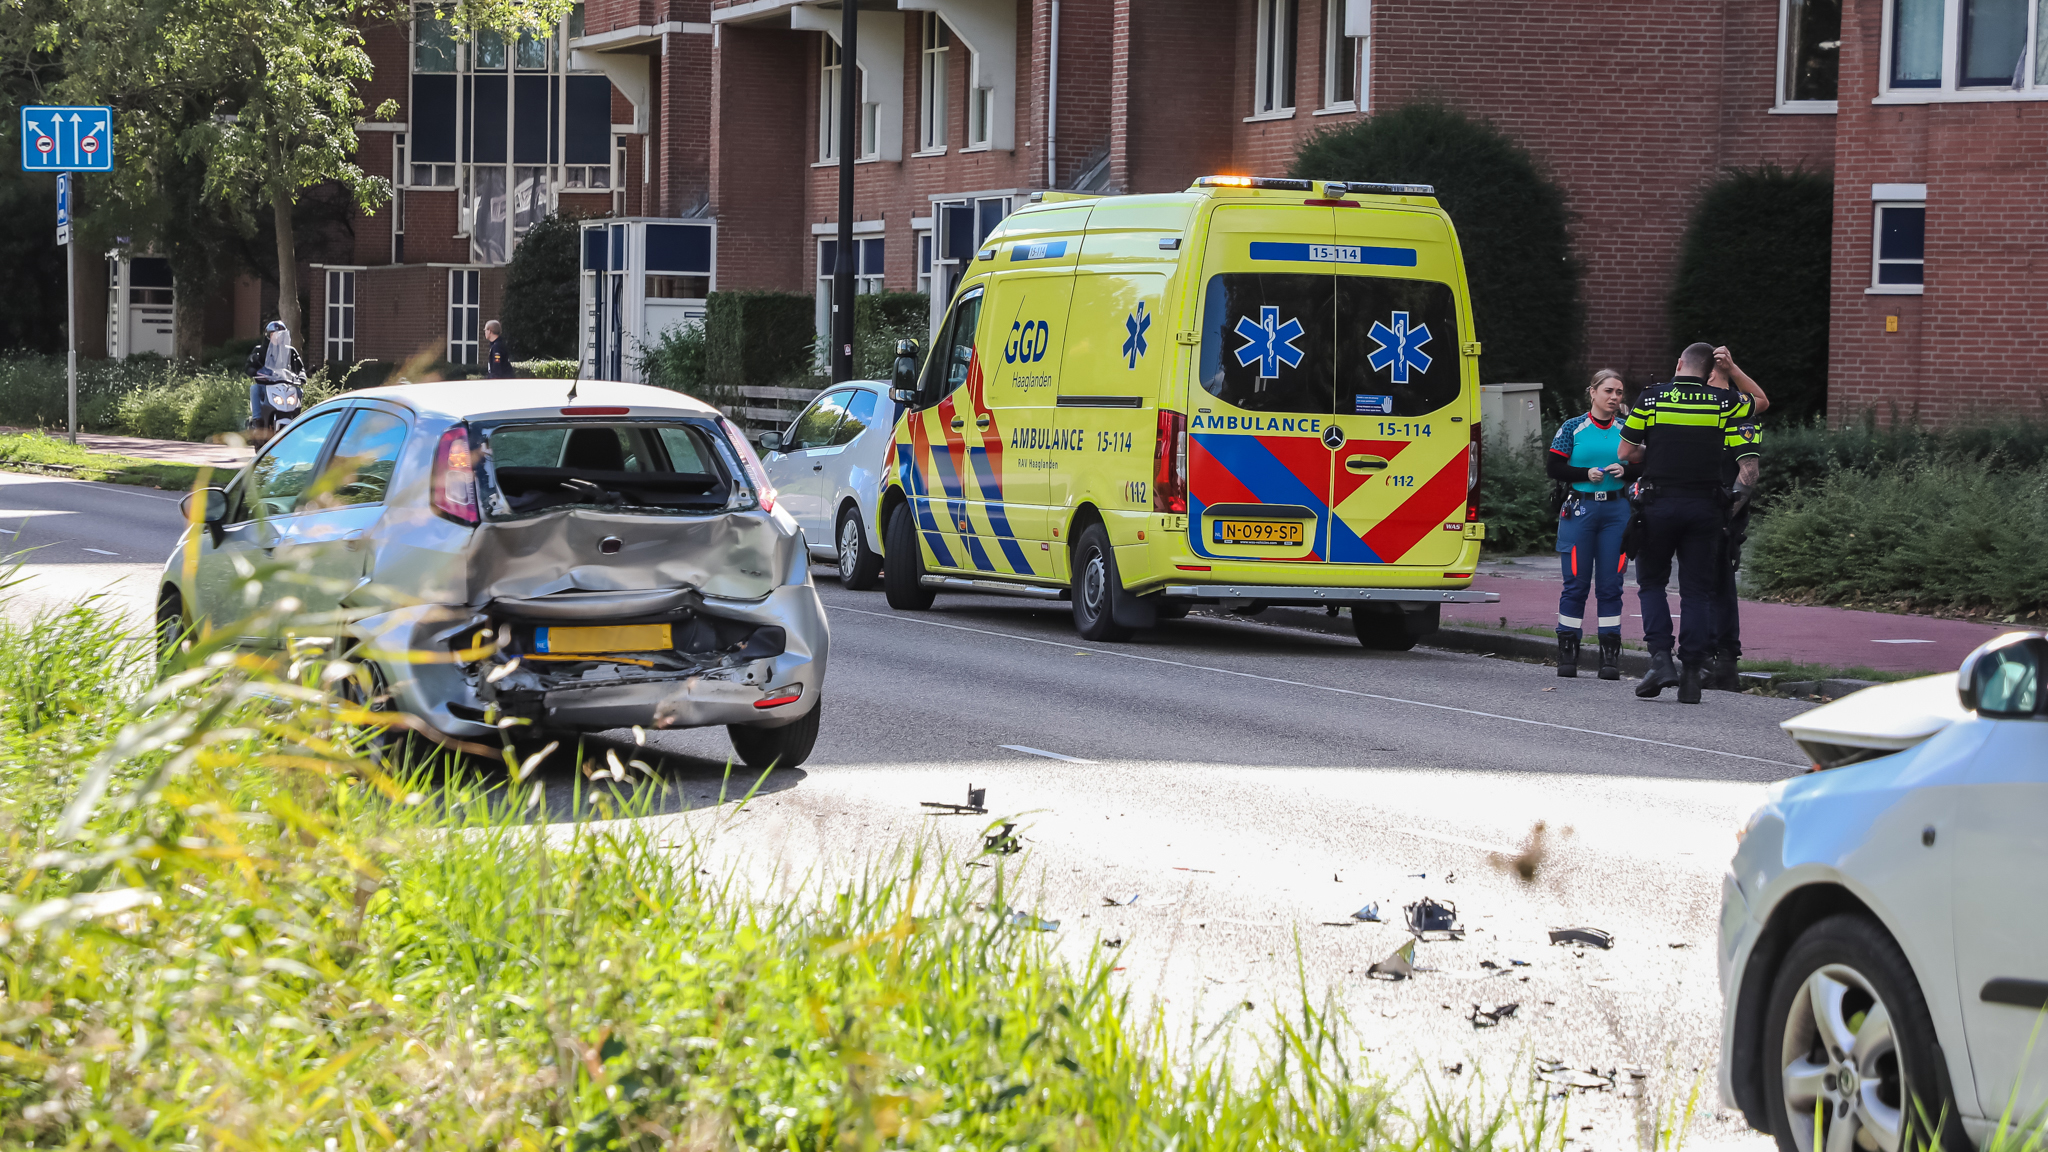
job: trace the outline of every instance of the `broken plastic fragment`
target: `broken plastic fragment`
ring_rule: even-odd
[[[1411,978],[1416,971],[1414,961],[1416,941],[1410,938],[1383,960],[1372,965],[1367,972],[1368,978],[1381,977],[1392,980],[1402,980]]]
[[[1378,923],[1382,921],[1377,903],[1370,903],[1351,914],[1355,921]]]
[[[946,810],[954,814],[986,814],[985,802],[986,787],[978,788],[969,783],[967,803],[963,805],[946,802],[938,802],[930,801],[920,802],[923,807]]]
[[[1494,1027],[1501,1021],[1514,1015],[1519,1006],[1518,1002],[1509,1002],[1501,1004],[1482,1003],[1473,1005],[1468,1018],[1475,1027]]]
[[[1060,921],[1043,919],[1034,914],[1018,911],[1011,915],[1010,920],[1013,925],[1036,931],[1049,932],[1057,930],[1060,925]]]
[[[984,835],[984,853],[1007,855],[1020,852],[1022,847],[1018,837],[1012,834],[1015,824],[1006,822],[997,831]]]
[[[1425,896],[1416,903],[1406,905],[1405,910],[1408,929],[1419,937],[1429,932],[1444,932],[1449,939],[1462,939],[1465,930],[1459,922],[1455,904],[1448,902],[1438,902]]]
[[[1612,949],[1613,937],[1605,931],[1593,928],[1581,927],[1548,930],[1551,944],[1571,943],[1584,944],[1604,949]]]

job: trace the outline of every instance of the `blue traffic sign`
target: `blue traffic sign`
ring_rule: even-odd
[[[111,171],[113,164],[111,108],[95,106],[28,106],[21,109],[22,168],[26,171]]]

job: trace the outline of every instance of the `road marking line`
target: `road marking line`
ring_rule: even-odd
[[[1193,670],[1210,672],[1294,687],[1426,708],[1624,741],[1696,752],[1768,764],[1778,767],[1806,770],[1810,765],[1776,761],[1761,757],[1506,715],[1326,685],[1296,681],[1253,673],[1113,650],[1088,650],[1094,653]],[[857,614],[1055,647],[1072,649],[1071,641],[1055,641],[925,619],[893,612],[878,612],[827,604],[832,611]]]
[[[1870,642],[1882,644],[1926,644],[1935,643],[1935,641],[1926,639],[1875,639]]]
[[[1091,765],[1099,763],[1094,760],[1080,758],[1020,745],[1003,745],[998,748],[1071,763]]]
[[[118,553],[99,549],[81,546],[81,550],[105,556],[118,556]]]

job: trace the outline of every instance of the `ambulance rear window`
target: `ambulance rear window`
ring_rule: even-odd
[[[1225,273],[1210,277],[1204,309],[1200,376],[1203,389],[1227,403],[1253,411],[1353,415],[1422,416],[1455,402],[1462,391],[1455,298],[1449,285],[1437,282],[1365,276],[1304,273]]]

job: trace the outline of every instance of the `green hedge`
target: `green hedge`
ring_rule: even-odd
[[[1476,331],[1463,337],[1484,343],[1479,369],[1483,383],[1541,381],[1555,406],[1578,403],[1581,314],[1578,267],[1572,254],[1564,192],[1543,174],[1530,154],[1500,129],[1437,102],[1401,106],[1308,138],[1289,172],[1297,178],[1430,184],[1456,227],[1469,281]]]
[[[538,359],[514,362],[513,366],[517,377],[543,379],[575,379],[580,369],[579,360],[568,358],[553,359]]]
[[[1553,551],[1556,546],[1557,519],[1550,505],[1552,482],[1545,473],[1542,458],[1546,445],[1534,442],[1513,446],[1497,438],[1487,441],[1482,459],[1480,514],[1487,527],[1486,552],[1497,555],[1515,555]]]
[[[1696,340],[1729,347],[1736,360],[1771,395],[1773,422],[1797,422],[1824,413],[1829,330],[1833,187],[1831,175],[1765,167],[1726,173],[1702,197],[1685,237],[1669,307],[1673,354]]]
[[[854,376],[863,379],[888,379],[893,371],[896,346],[900,339],[914,339],[922,347],[929,343],[931,302],[922,292],[864,294],[856,298]]]
[[[771,385],[810,374],[813,364],[815,337],[814,299],[809,295],[763,291],[714,292],[708,299],[704,328],[704,377],[712,393],[731,393],[745,385]]]
[[[705,325],[685,323],[664,331],[652,346],[644,348],[636,357],[636,365],[647,383],[695,397],[722,408],[729,408],[739,399],[736,391],[722,392],[715,396],[707,389],[705,373],[706,349]]]
[[[576,354],[580,300],[580,262],[581,226],[577,218],[551,215],[532,227],[522,238],[507,267],[501,316],[504,332],[515,353],[534,358],[549,359],[571,357]]]

